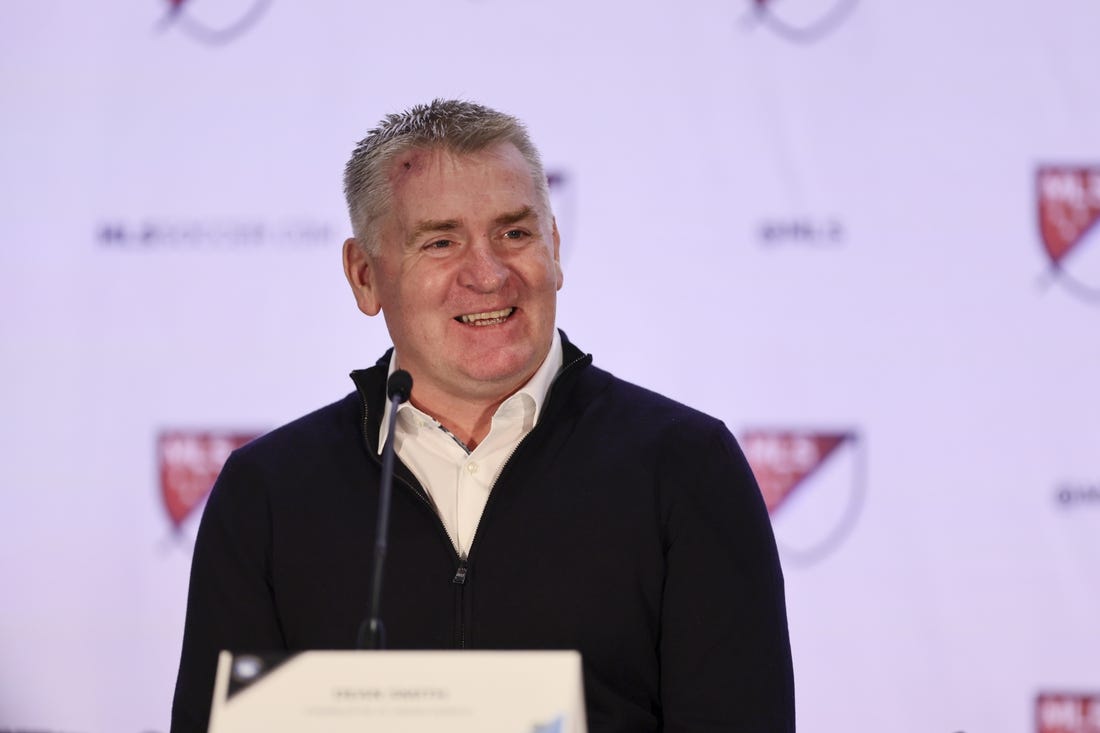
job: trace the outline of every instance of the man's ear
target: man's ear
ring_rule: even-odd
[[[343,264],[346,277],[355,297],[359,309],[368,316],[375,316],[380,312],[381,306],[374,280],[376,274],[376,268],[370,256],[355,238],[348,238],[345,242],[343,248]]]
[[[563,287],[563,272],[560,260],[560,237],[556,222],[556,216],[552,221],[553,258],[556,270],[556,289],[559,290]]]

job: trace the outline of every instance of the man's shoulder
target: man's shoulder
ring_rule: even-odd
[[[240,457],[249,460],[262,460],[283,459],[319,451],[329,451],[358,440],[361,410],[360,401],[353,391],[341,399],[298,418],[260,436],[237,451]]]
[[[609,418],[637,430],[648,427],[663,432],[671,428],[685,428],[695,432],[701,430],[709,432],[715,430],[726,431],[725,425],[720,419],[651,389],[626,380],[591,364],[579,381],[579,397]]]
[[[722,420],[670,397],[615,376],[593,365],[578,380],[570,400],[569,415],[564,422],[587,458],[586,467],[609,465],[621,472],[630,468],[666,487],[666,498],[687,496],[698,490],[706,492],[716,486],[738,485],[754,496],[756,483],[734,436]],[[644,486],[646,479],[642,478],[637,483]]]

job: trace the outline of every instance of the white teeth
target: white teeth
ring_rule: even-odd
[[[477,326],[487,326],[502,323],[514,312],[515,308],[506,308],[500,310],[471,314],[463,315],[459,317],[460,321],[466,324]]]

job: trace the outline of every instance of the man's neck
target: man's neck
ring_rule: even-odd
[[[485,439],[491,429],[492,419],[500,405],[525,384],[529,377],[527,377],[505,394],[496,398],[487,398],[482,400],[456,399],[444,393],[417,395],[410,400],[414,406],[437,421],[468,448],[472,450]]]
[[[536,419],[554,377],[562,365],[562,348],[559,334],[555,332],[548,352],[534,371],[517,379],[505,382],[474,382],[450,389],[434,384],[428,379],[419,380],[414,372],[411,405],[437,421],[468,448],[472,450],[484,440],[491,430],[493,419],[501,405],[522,390],[527,390],[534,401],[535,411],[532,420]],[[395,352],[391,360],[390,369],[402,368],[399,352]],[[380,438],[385,438],[385,425],[382,425]]]

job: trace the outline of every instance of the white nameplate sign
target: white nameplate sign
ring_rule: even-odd
[[[580,653],[570,651],[312,651],[286,655],[232,654],[223,650],[219,656],[209,733],[352,733],[439,733],[586,733]]]

